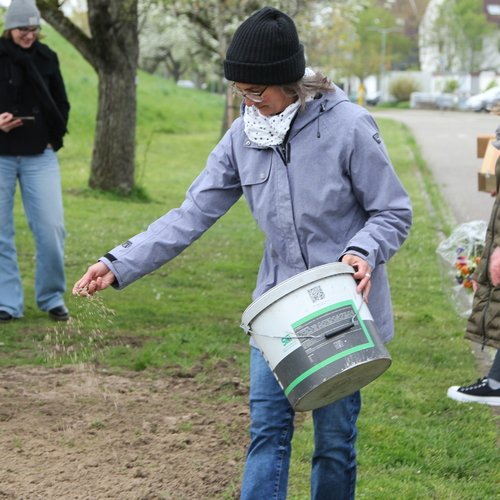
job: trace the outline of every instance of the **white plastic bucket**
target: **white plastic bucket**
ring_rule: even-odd
[[[320,408],[354,392],[368,384],[384,372],[391,365],[391,357],[381,341],[367,305],[357,291],[353,268],[342,263],[333,263],[314,268],[299,274],[279,284],[255,300],[243,313],[241,326],[253,339],[261,351],[290,402],[295,410],[302,411]]]

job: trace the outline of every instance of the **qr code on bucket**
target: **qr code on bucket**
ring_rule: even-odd
[[[316,286],[308,290],[308,292],[311,299],[313,303],[317,302],[324,299],[325,295],[321,287],[322,286]]]

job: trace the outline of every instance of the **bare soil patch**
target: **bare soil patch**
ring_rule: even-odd
[[[196,499],[237,498],[240,479],[248,437],[247,387],[230,373],[230,366],[221,365],[203,381],[187,376],[166,376],[152,378],[143,373],[111,374],[84,364],[56,369],[17,367],[0,370],[0,499],[176,499]]]

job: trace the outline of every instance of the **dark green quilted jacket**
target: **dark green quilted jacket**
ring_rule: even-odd
[[[498,187],[500,183],[500,158],[496,164],[497,194],[490,218],[489,224],[487,229],[484,250],[476,274],[478,287],[474,295],[472,310],[467,323],[465,337],[473,341],[499,349],[500,349],[500,287],[494,287],[490,281],[489,277],[488,268],[489,257],[491,253],[496,247],[500,246],[500,193],[498,193]]]

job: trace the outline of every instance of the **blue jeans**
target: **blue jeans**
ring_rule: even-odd
[[[54,150],[47,148],[43,154],[30,156],[0,156],[0,309],[16,317],[22,317],[24,310],[24,297],[14,238],[14,227],[13,208],[17,181],[19,181],[23,204],[28,223],[34,237],[36,249],[36,266],[35,289],[37,305],[43,312],[64,304],[63,295],[65,291],[64,258],[64,243],[65,235],[61,183],[58,160]]]
[[[251,360],[250,403],[250,436],[251,440],[247,454],[240,499],[245,500],[285,500],[287,494],[288,478],[293,430],[294,411],[275,378],[271,370],[258,349],[252,347]],[[361,398],[359,392],[312,412],[314,429],[314,440],[315,446],[312,459],[311,480],[311,500],[349,500],[354,498],[356,478],[356,456],[355,443],[357,435],[356,421],[361,407]]]

